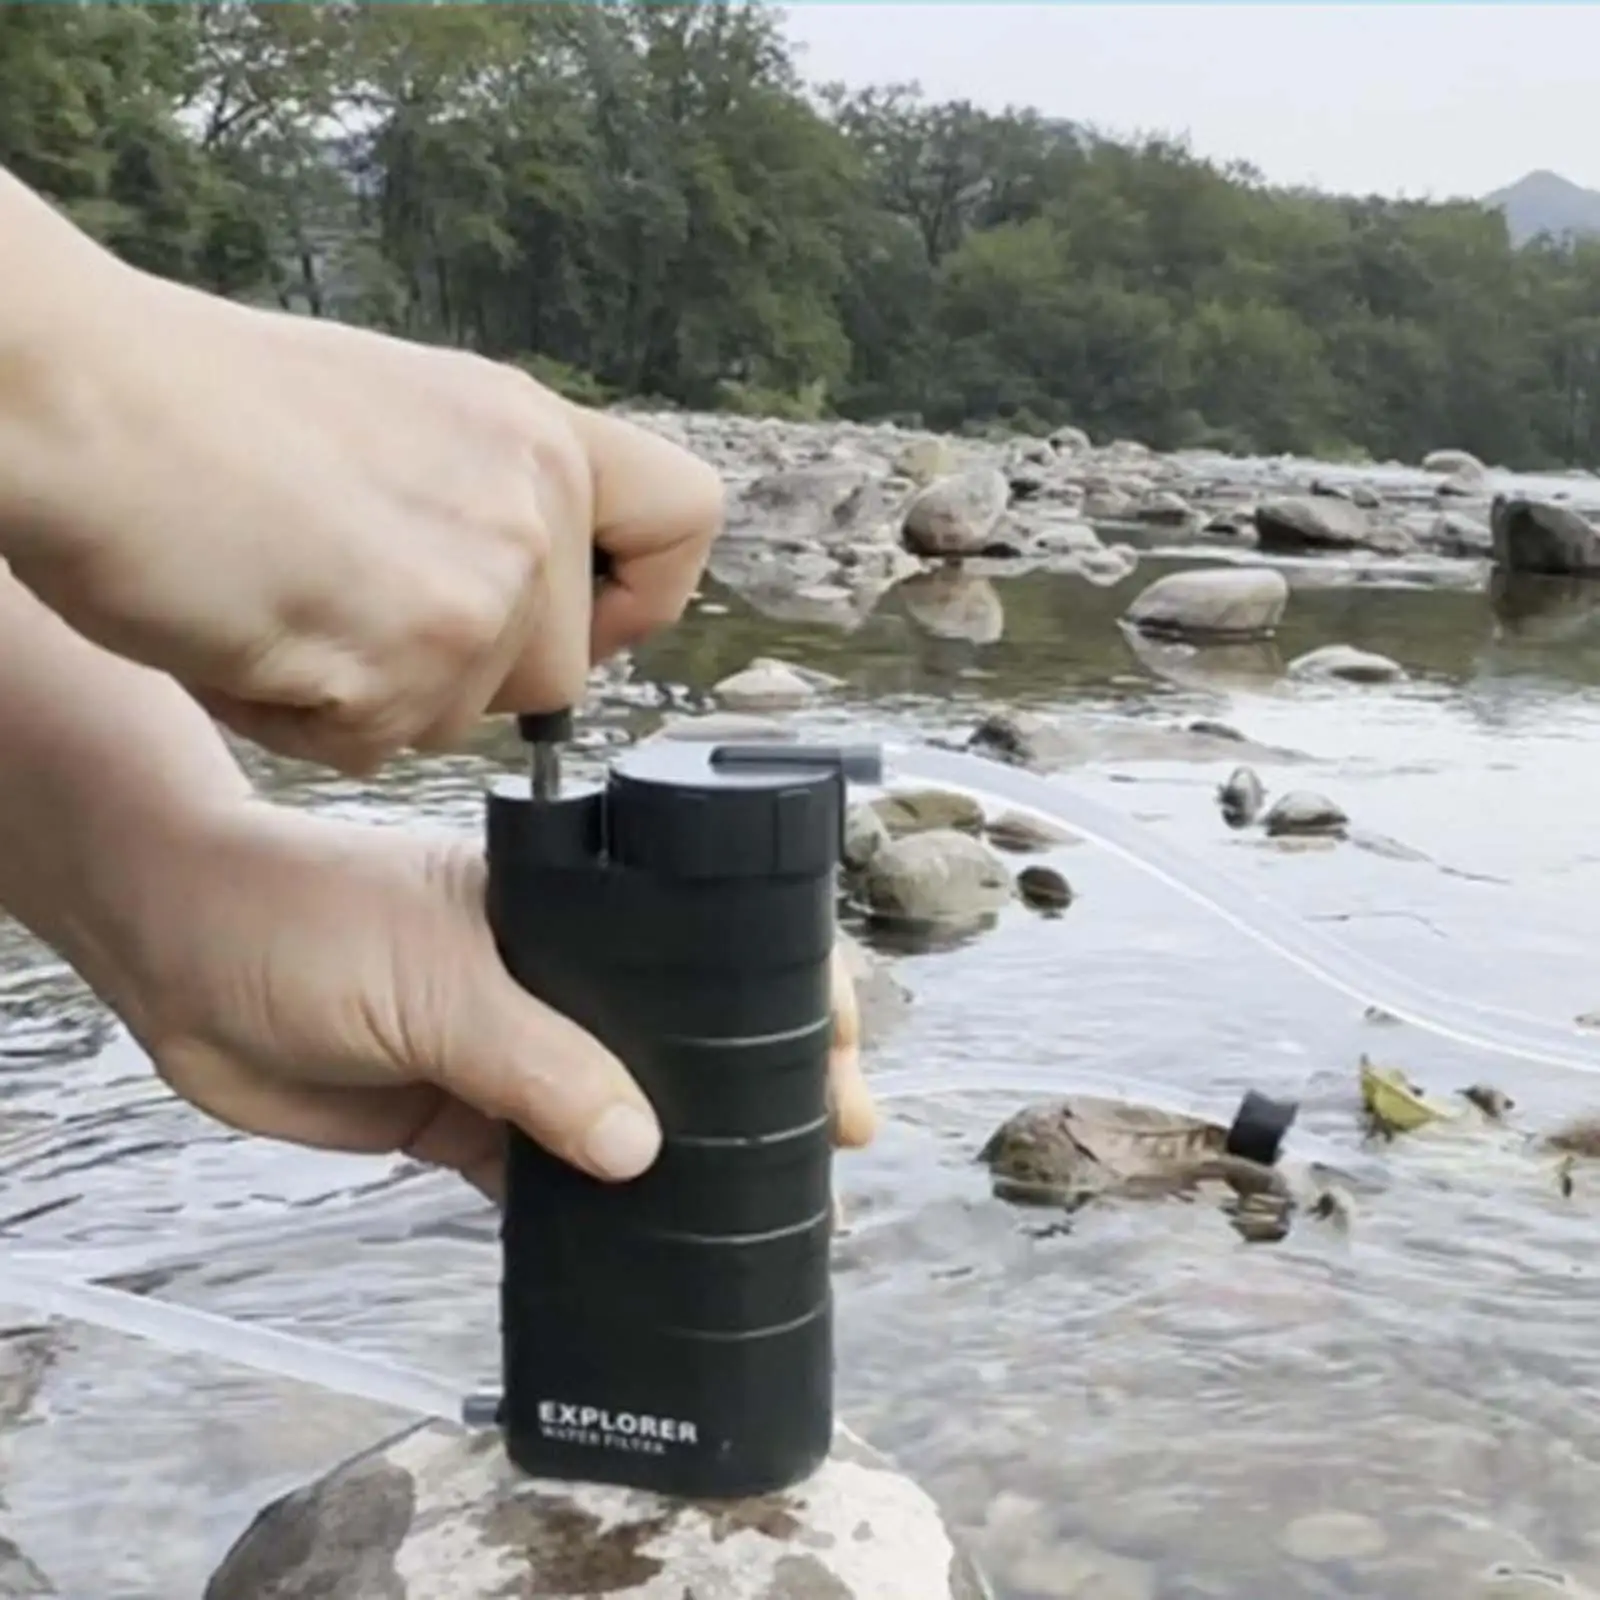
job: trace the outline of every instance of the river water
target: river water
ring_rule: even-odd
[[[842,1406],[858,1425],[923,1479],[990,1561],[1005,1600],[1257,1600],[1339,1595],[1417,1600],[1565,1592],[1485,1583],[1493,1562],[1543,1568],[1600,1591],[1600,1337],[1600,1168],[1563,1198],[1547,1159],[1394,1143],[1372,1154],[1383,1181],[1361,1186],[1349,1232],[1305,1221],[1278,1244],[1245,1244],[1211,1206],[1156,1202],[1092,1207],[1064,1228],[991,1199],[973,1155],[994,1124],[1033,1094],[1004,1090],[893,1104],[876,1148],[839,1163],[853,1234],[839,1244]],[[682,627],[635,663],[633,699],[702,690],[758,653],[791,658],[844,679],[817,728],[863,720],[959,738],[993,702],[1054,711],[1102,737],[1098,758],[1062,777],[1431,987],[1564,1019],[1600,1007],[1600,596],[1556,586],[1495,601],[1465,566],[1446,584],[1329,583],[1302,569],[1276,649],[1191,654],[1135,650],[1114,623],[1133,593],[1179,560],[1157,557],[1110,590],[1049,574],[996,579],[1006,636],[988,648],[928,637],[891,597],[854,633],[766,620],[710,585]],[[128,1287],[477,1382],[494,1373],[496,1256],[490,1219],[464,1188],[416,1168],[239,1140],[168,1099],[128,1040],[48,957],[12,929],[0,947],[0,1243]],[[1510,1090],[1529,1129],[1600,1104],[1600,1081],[1473,1056],[1404,1027],[1386,1027],[1118,862],[1079,844],[1056,855],[1078,898],[1058,921],[1016,909],[976,943],[899,960],[914,1006],[870,1065],[936,1083],[1056,1084],[1106,1072],[1230,1105],[1245,1086],[1304,1095],[1303,1126],[1335,1146],[1358,1147],[1356,1060],[1365,1049],[1441,1092],[1480,1077]],[[258,1504],[406,1420],[374,1407],[77,1327],[39,1335],[51,1359],[31,1421],[0,1441],[11,1532],[67,1596],[98,1600],[193,1596]],[[1257,765],[1271,791],[1307,787],[1340,802],[1363,833],[1411,848],[1287,851],[1222,826],[1212,794],[1229,764],[1165,758],[1158,738],[1130,745],[1127,730],[1176,728],[1204,716],[1301,759]],[[465,757],[400,765],[366,786],[268,763],[262,781],[297,805],[391,821],[420,816],[476,832],[483,775],[516,754],[501,732]],[[1386,653],[1409,671],[1398,685],[1309,684],[1283,677],[1283,660],[1334,641]],[[658,713],[617,700],[590,719],[596,746],[649,729]]]

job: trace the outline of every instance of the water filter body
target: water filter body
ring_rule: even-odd
[[[838,766],[720,764],[714,746],[661,739],[624,756],[599,788],[541,800],[509,781],[491,791],[488,816],[488,913],[504,961],[522,986],[597,1036],[626,1064],[656,1109],[665,1137],[657,1163],[636,1181],[614,1185],[588,1177],[513,1130],[502,1236],[503,1429],[512,1461],[535,1476],[619,1483],[682,1496],[721,1497],[771,1492],[803,1479],[827,1456],[833,1432],[833,1336],[830,1282],[831,1148],[827,1094],[835,875],[842,837],[846,782]]]

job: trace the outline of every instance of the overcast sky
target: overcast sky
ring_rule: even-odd
[[[1250,160],[1271,179],[1338,190],[1415,196],[1482,195],[1536,168],[1550,168],[1584,185],[1600,188],[1600,5],[1174,5],[950,3],[900,4],[882,0],[795,0],[784,7],[808,77],[859,84],[916,79],[936,98],[966,98],[997,109],[1010,102],[1117,131],[1186,132],[1200,154]]]

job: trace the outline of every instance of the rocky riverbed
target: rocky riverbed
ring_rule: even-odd
[[[1141,549],[1180,547],[1251,558],[1248,572],[1199,584],[1190,579],[1145,602],[1130,619],[1151,633],[1239,641],[1272,634],[1287,588],[1261,574],[1260,563],[1323,561],[1317,582],[1406,577],[1409,581],[1472,582],[1455,564],[1491,561],[1509,571],[1561,575],[1600,574],[1600,537],[1584,511],[1600,510],[1600,481],[1588,473],[1518,485],[1459,449],[1436,450],[1423,463],[1341,468],[1288,458],[1242,461],[1206,454],[1157,455],[1134,440],[1094,445],[1079,429],[1065,428],[1050,437],[977,441],[915,433],[887,425],[799,425],[715,417],[636,413],[637,418],[716,462],[731,489],[727,532],[711,560],[712,575],[772,619],[856,625],[889,590],[905,583],[907,602],[938,634],[992,643],[1003,621],[980,587],[954,579],[946,563],[959,560],[968,574],[1045,569],[1102,584],[1120,583],[1138,566]]]
[[[1414,1139],[1366,1144],[1356,1065],[1370,1051],[1436,1095],[1483,1076],[1514,1092],[1519,1126],[1535,1132],[1596,1108],[1592,1078],[1479,1057],[1319,986],[1195,905],[1056,824],[920,785],[852,811],[844,902],[887,1120],[876,1148],[838,1167],[849,1227],[837,1246],[843,1408],[936,1493],[1011,1600],[1181,1600],[1258,1595],[1375,1600],[1571,1600],[1600,1593],[1600,1431],[1584,1398],[1600,1385],[1592,1246],[1600,1186]],[[682,737],[729,717],[786,736],[923,738],[1052,775],[1409,979],[1559,1021],[1599,1007],[1600,865],[1589,801],[1600,775],[1600,583],[1585,576],[1582,533],[1600,500],[1595,479],[1520,480],[1457,460],[1365,467],[1154,456],[1130,444],[935,439],[898,430],[653,416],[721,465],[731,484],[729,532],[681,629],[597,677],[576,768],[663,726]],[[202,1309],[272,1324],[479,1383],[494,1363],[493,1221],[452,1185],[416,1170],[240,1141],[167,1101],[123,1035],[27,940],[0,943],[0,1247]],[[60,1595],[122,1600],[191,1595],[259,1503],[399,1424],[397,1415],[87,1329],[46,1329],[21,1305],[0,1342],[0,1596],[47,1575]],[[1303,1212],[1263,1234],[1221,1206],[1112,1190],[1068,1215],[998,1197],[979,1152],[1022,1109],[1086,1094],[1228,1116],[1247,1086],[1302,1099],[1299,1132],[1352,1181],[1348,1228]],[[420,817],[475,833],[485,771],[519,759],[503,728],[458,760],[405,763],[362,785],[261,761],[260,780],[285,802],[388,822]]]

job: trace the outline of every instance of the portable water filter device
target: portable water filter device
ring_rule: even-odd
[[[497,1416],[511,1461],[533,1476],[620,1484],[691,1498],[738,1497],[781,1490],[810,1475],[832,1446],[834,1348],[830,1266],[832,1144],[827,1089],[837,866],[842,852],[847,780],[881,781],[878,747],[720,744],[658,737],[625,753],[597,785],[563,791],[559,750],[572,731],[571,713],[518,719],[531,751],[531,776],[495,782],[487,800],[488,915],[503,960],[521,986],[598,1037],[628,1067],[659,1116],[662,1152],[645,1175],[619,1184],[591,1178],[511,1129],[502,1233],[502,1396]]]

